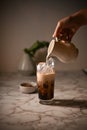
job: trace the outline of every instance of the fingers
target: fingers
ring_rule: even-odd
[[[59,37],[61,29],[62,29],[62,27],[59,21],[54,32],[52,37],[54,38],[55,37]]]
[[[71,41],[72,35],[73,37],[73,32],[71,32],[71,30],[67,28],[62,28],[62,24],[58,23],[52,37],[55,38],[56,37],[61,40],[67,41]]]
[[[76,30],[77,29],[74,29],[71,27],[64,26],[64,22],[60,21],[59,21],[54,32],[52,37],[55,38],[56,37],[61,40],[67,41],[71,41],[72,38]]]
[[[63,28],[60,33],[59,36],[60,40],[69,41],[71,41],[73,35],[73,31],[72,33],[71,29],[67,28]]]

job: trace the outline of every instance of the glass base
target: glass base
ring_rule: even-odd
[[[44,100],[40,99],[39,102],[41,104],[45,105],[49,105],[53,104],[53,98],[49,100]]]

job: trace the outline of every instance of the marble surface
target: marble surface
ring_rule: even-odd
[[[86,75],[81,71],[76,71],[74,72],[59,72],[56,74],[55,87],[55,94],[54,103],[51,105],[43,105],[39,103],[38,97],[38,93],[29,94],[25,94],[21,93],[19,87],[20,83],[25,82],[32,81],[36,82],[36,77],[34,76],[23,76],[17,73],[10,73],[0,74],[0,130],[49,130],[87,130],[87,75]]]

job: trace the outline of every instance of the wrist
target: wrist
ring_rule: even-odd
[[[77,12],[72,15],[72,18],[76,24],[80,27],[87,24],[87,9],[85,10],[86,9],[82,10],[81,10]]]

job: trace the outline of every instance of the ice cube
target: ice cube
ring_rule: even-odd
[[[40,62],[37,66],[37,71],[38,71],[42,73],[51,73],[55,70],[53,70],[54,66],[54,62],[53,58],[49,58],[46,62]]]
[[[37,66],[37,71],[42,71],[45,66],[45,62],[40,62]]]

